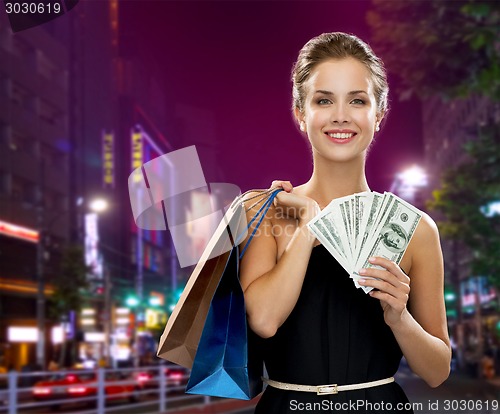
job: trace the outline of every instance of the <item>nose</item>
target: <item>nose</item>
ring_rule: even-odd
[[[350,117],[348,109],[345,104],[341,103],[336,103],[332,108],[330,119],[332,123],[343,124],[341,123],[346,123],[350,121]]]

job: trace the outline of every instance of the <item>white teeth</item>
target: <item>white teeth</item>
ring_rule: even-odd
[[[353,133],[329,133],[328,135],[333,138],[338,139],[346,139],[350,138],[355,134]]]

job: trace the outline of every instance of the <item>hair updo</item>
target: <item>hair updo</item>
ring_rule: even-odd
[[[292,94],[293,98],[292,111],[296,108],[302,112],[304,108],[304,103],[306,95],[305,84],[315,66],[329,59],[341,59],[351,57],[356,59],[365,65],[372,77],[377,108],[377,113],[385,114],[388,110],[388,96],[389,88],[387,80],[387,74],[382,60],[376,56],[368,44],[364,42],[356,36],[340,32],[334,32],[330,33],[325,33],[313,38],[306,43],[300,51],[297,60],[293,66],[292,73]]]

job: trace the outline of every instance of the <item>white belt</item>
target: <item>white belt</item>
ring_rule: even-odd
[[[338,392],[343,391],[355,390],[374,387],[394,382],[394,377],[391,377],[374,381],[355,384],[341,385],[334,384],[313,386],[286,383],[272,380],[262,376],[262,380],[269,385],[275,388],[286,390],[308,392],[314,392],[318,395],[338,394]]]

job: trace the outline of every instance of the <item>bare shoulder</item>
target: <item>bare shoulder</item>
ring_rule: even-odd
[[[434,220],[426,213],[422,211],[422,216],[418,224],[414,234],[411,242],[412,252],[412,257],[418,256],[423,251],[430,247],[435,248],[436,244],[440,244],[438,227]]]
[[[421,211],[422,216],[417,226],[406,251],[401,261],[400,266],[406,274],[415,273],[415,266],[418,266],[417,262],[429,254],[426,250],[427,249],[431,248],[434,254],[440,253],[440,246],[438,229],[436,224],[432,218],[426,213]]]
[[[436,284],[442,284],[444,276],[444,266],[438,227],[434,220],[426,213],[422,211],[422,217],[416,229],[409,246],[411,257],[411,262],[410,273],[412,280],[412,285],[416,288],[427,290]]]
[[[425,212],[421,211],[422,215],[422,217],[416,230],[422,232],[424,236],[427,235],[438,235],[438,227],[436,223],[432,218],[430,215]]]

